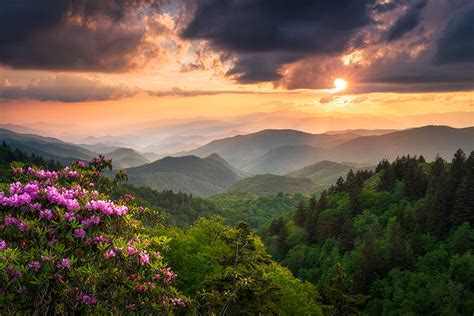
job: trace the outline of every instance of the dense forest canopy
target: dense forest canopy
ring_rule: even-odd
[[[328,191],[298,206],[292,215],[273,220],[264,234],[264,239],[272,255],[291,270],[299,278],[310,281],[319,288],[324,304],[335,306],[337,314],[346,314],[347,308],[361,310],[373,315],[392,313],[401,314],[453,314],[470,315],[474,310],[474,228],[474,151],[468,157],[459,149],[449,163],[438,157],[434,162],[428,163],[421,157],[400,157],[391,163],[386,160],[380,162],[374,172],[368,171],[349,172],[345,179],[340,178]]]
[[[121,173],[115,182],[109,177],[94,178],[103,199],[124,203],[141,212],[134,220],[141,225],[126,227],[126,232],[140,234],[142,240],[159,238],[158,250],[177,276],[169,290],[178,296],[167,308],[179,307],[186,312],[210,314],[251,314],[344,315],[366,313],[371,315],[388,314],[471,314],[474,310],[474,228],[474,151],[467,156],[459,149],[449,163],[438,156],[432,163],[421,157],[402,156],[391,162],[383,159],[374,170],[350,170],[345,178],[339,178],[333,186],[318,195],[286,194],[259,196],[249,193],[223,193],[210,198],[203,198],[184,193],[168,191],[159,192],[145,187],[138,187],[118,183],[127,176]],[[40,264],[39,270],[31,271],[34,254],[23,247],[15,225],[5,224],[6,217],[14,215],[25,223],[36,225],[48,220],[40,216],[40,222],[21,216],[24,206],[17,208],[2,203],[1,238],[5,272],[1,281],[11,285],[13,271],[21,271],[23,279],[15,277],[19,289],[29,288],[36,271],[46,272],[40,284],[44,287],[55,278],[48,279],[46,267]],[[0,188],[4,195],[14,193],[8,183],[18,178],[11,170],[36,166],[50,169],[59,174],[71,172],[56,162],[14,150],[4,144],[0,147],[2,184]],[[112,310],[103,296],[82,292],[81,301],[70,308],[77,311],[99,311]],[[10,296],[4,294],[0,298],[3,307],[12,312]],[[24,311],[28,311],[34,298],[28,294],[23,298]],[[88,262],[76,250],[74,265]],[[52,247],[41,243],[35,251],[43,252]],[[72,186],[80,184],[82,180],[74,177],[68,180]],[[17,250],[23,259],[13,259]],[[72,228],[82,229],[79,222]],[[42,304],[44,310],[52,310]],[[154,310],[152,304],[146,310]]]

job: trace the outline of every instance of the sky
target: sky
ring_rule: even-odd
[[[453,112],[452,125],[474,125],[473,104],[474,78],[474,2],[470,0],[339,0],[326,1],[306,0],[199,0],[16,0],[0,2],[0,123],[30,124],[36,122],[71,124],[90,129],[163,119],[181,119],[197,117],[222,118],[256,112],[303,112],[309,115],[352,115],[355,121],[363,114],[385,117],[397,117]]]

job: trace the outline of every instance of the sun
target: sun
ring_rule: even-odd
[[[334,81],[334,89],[331,89],[335,92],[339,92],[345,90],[347,88],[348,84],[345,80],[340,78],[336,78]]]

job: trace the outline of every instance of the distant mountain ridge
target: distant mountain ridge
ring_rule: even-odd
[[[191,193],[203,196],[207,196],[215,194],[222,191],[241,179],[242,173],[231,166],[216,153],[205,158],[200,158],[192,155],[180,157],[166,157],[157,161],[137,167],[126,169],[129,183],[150,187],[156,190],[170,190]]]
[[[34,134],[21,134],[5,129],[0,129],[0,141],[4,141],[8,145],[13,148],[17,148],[29,154],[33,153],[47,159],[51,159],[56,160],[64,164],[68,164],[76,160],[88,160],[98,154],[91,151],[71,143],[64,142],[58,139],[51,137],[45,137]]]
[[[422,155],[429,160],[433,160],[438,153],[446,159],[458,148],[462,148],[468,152],[474,149],[474,127],[462,128],[454,128],[446,126],[426,126],[398,131],[380,135],[358,136],[352,133],[346,133],[330,135],[324,134],[311,134],[290,130],[266,130],[256,133],[238,136],[215,141],[189,152],[201,156],[209,155],[214,152],[218,154],[235,166],[251,174],[261,174],[266,173],[283,174],[300,169],[318,161],[327,160],[338,162],[350,161],[350,162],[374,164],[383,159],[393,160],[398,156],[407,155]]]
[[[357,137],[357,135],[349,134],[328,135],[324,134],[312,134],[294,130],[264,130],[256,133],[241,135],[214,141],[208,144],[186,153],[203,157],[214,153],[218,154],[231,164],[246,171],[251,171],[251,167],[244,167],[256,159],[265,155],[269,150],[283,146],[292,145],[322,146],[331,144],[332,146],[347,140]]]
[[[142,155],[136,151],[132,149],[128,148],[118,148],[104,155],[107,157],[112,159],[114,169],[122,169],[126,168],[135,167],[149,163],[150,161]]]
[[[362,169],[374,169],[375,166],[367,164],[345,163],[341,163],[330,161],[324,160],[310,165],[298,170],[288,173],[287,176],[301,178],[307,178],[313,180],[317,184],[321,186],[329,186],[335,183],[339,177],[345,177],[351,168],[355,171]]]

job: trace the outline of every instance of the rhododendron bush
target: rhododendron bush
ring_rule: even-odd
[[[20,163],[13,164],[14,182],[0,189],[0,307],[7,312],[69,313],[73,311],[91,312],[108,312],[129,311],[146,313],[163,312],[184,306],[184,299],[170,283],[176,276],[166,264],[160,253],[167,242],[166,238],[145,235],[141,219],[146,217],[149,210],[135,206],[130,195],[111,201],[106,193],[113,182],[100,174],[105,168],[111,169],[111,162],[100,157],[87,163],[79,162],[60,171],[50,171],[27,167]]]

